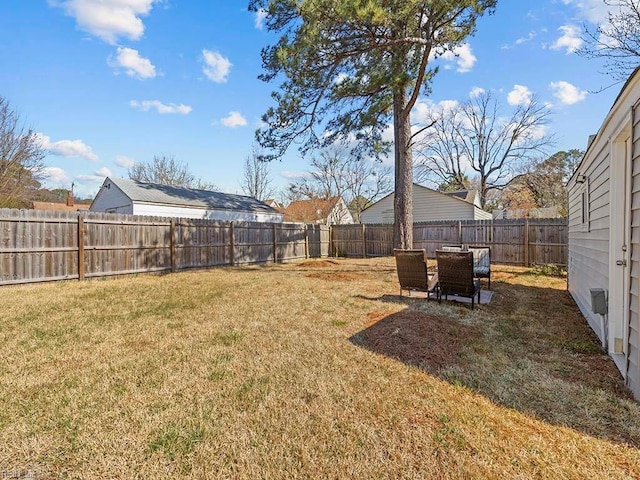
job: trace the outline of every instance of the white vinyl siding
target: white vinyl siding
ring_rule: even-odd
[[[592,329],[601,337],[600,316],[591,312],[590,288],[604,288],[609,298],[607,321],[609,325],[608,350],[636,399],[640,400],[640,106],[640,70],[637,70],[627,81],[569,183],[569,247],[568,288]],[[627,170],[628,153],[625,146],[630,136],[631,144],[630,183]],[[624,337],[623,353],[615,353],[615,338]],[[587,185],[575,182],[581,174],[587,177]],[[627,288],[620,296],[618,292],[622,283]],[[626,260],[628,265],[624,268],[616,262]],[[584,197],[587,211],[582,211]],[[624,238],[625,231],[629,233],[629,238]],[[629,277],[617,277],[618,273]],[[588,189],[583,198],[584,187]],[[623,245],[627,245],[626,253]]]
[[[231,210],[207,210],[200,208],[181,207],[166,205],[149,204],[134,202],[133,213],[135,215],[187,218],[198,218],[214,220],[229,221],[269,222],[280,223],[282,220],[282,215],[278,213],[274,214],[270,214],[261,212],[247,212]]]
[[[491,220],[493,219],[493,215],[491,213],[474,206],[474,220]]]
[[[569,187],[569,271],[569,290],[592,329],[601,337],[600,316],[591,312],[590,288],[604,288],[607,292],[609,288],[609,163],[609,149],[607,143],[589,164],[582,163],[579,173],[586,176],[584,184],[575,183],[575,177]],[[585,198],[587,211],[583,213],[583,198]],[[586,226],[582,219],[588,220]]]
[[[632,156],[631,214],[630,271],[631,278],[630,285],[630,313],[629,318],[627,376],[628,385],[636,398],[640,398],[640,316],[640,208],[640,136],[638,132],[640,124],[640,109],[636,105],[634,117]]]
[[[413,185],[413,223],[447,220],[479,220],[492,219],[491,213],[485,211],[466,201],[417,185]],[[394,195],[390,194],[363,211],[361,215],[361,221],[366,224],[393,223],[394,219]]]
[[[129,197],[125,195],[122,191],[112,183],[108,188],[101,188],[95,198],[90,207],[90,211],[123,214],[133,214],[133,206]]]

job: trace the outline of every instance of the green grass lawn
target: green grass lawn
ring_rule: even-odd
[[[323,260],[262,267],[217,269],[174,274],[3,288],[0,327],[0,472],[33,473],[39,478],[485,478],[640,478],[640,405],[632,400],[611,360],[604,354],[567,292],[565,279],[540,275],[524,268],[497,266],[493,276],[494,300],[471,311],[467,306],[400,297],[392,258],[361,260]]]

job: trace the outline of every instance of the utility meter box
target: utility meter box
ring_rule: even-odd
[[[608,313],[608,308],[606,296],[604,288],[590,288],[591,298],[591,304],[592,312],[598,314],[604,315]]]

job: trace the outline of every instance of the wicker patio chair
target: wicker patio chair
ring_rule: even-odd
[[[491,254],[490,247],[486,246],[469,246],[468,250],[473,253],[474,263],[474,276],[479,279],[484,278],[488,279],[488,288],[490,291],[491,285],[491,259],[490,261]]]
[[[445,251],[463,251],[465,250],[463,245],[459,244],[443,244],[440,249],[440,250]]]
[[[400,295],[402,296],[403,290],[407,290],[410,296],[412,291],[416,291],[427,292],[427,300],[433,292],[437,294],[438,274],[434,266],[430,267],[428,261],[425,250],[421,249],[417,250],[406,250],[394,249],[394,255],[396,260],[397,272],[400,285]]]
[[[474,309],[476,296],[479,305],[480,301],[480,282],[474,278],[473,263],[473,253],[468,251],[462,252],[455,252],[436,250],[438,273],[438,277],[439,285],[438,298],[441,303],[442,296],[454,295],[471,298],[471,308]]]

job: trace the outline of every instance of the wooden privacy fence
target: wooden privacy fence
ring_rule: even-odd
[[[416,223],[413,229],[413,247],[426,249],[428,257],[435,257],[435,251],[445,244],[458,244],[491,246],[491,258],[494,262],[522,265],[548,264],[567,265],[567,253],[568,229],[566,219],[513,219],[515,220],[447,221]],[[332,254],[351,257],[372,257],[393,255],[393,225],[385,224],[373,225],[341,225],[332,227],[331,232]]]
[[[393,254],[393,225],[342,225],[330,227],[322,225],[234,222],[92,213],[75,213],[0,209],[0,285],[71,279],[80,279],[125,274],[168,271],[229,265],[276,262],[333,255],[356,257],[389,256]],[[435,257],[435,252],[443,244],[456,243],[491,246],[492,261],[522,265],[567,263],[567,225],[565,219],[521,219],[515,220],[436,222],[414,224],[414,248],[425,248],[429,257]]]
[[[74,213],[27,210],[0,209],[0,285],[56,280],[92,278],[111,275],[166,271],[240,264],[277,262],[303,258],[326,257],[330,251],[330,231],[328,226],[296,224],[234,222],[92,213]]]

